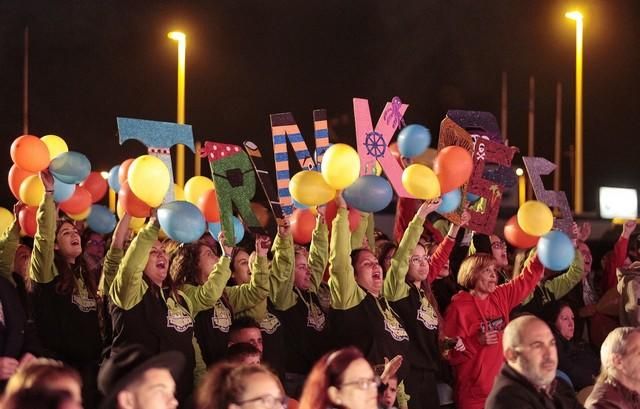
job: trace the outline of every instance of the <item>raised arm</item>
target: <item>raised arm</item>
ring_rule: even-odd
[[[309,253],[308,262],[311,274],[311,291],[317,292],[321,285],[323,276],[328,264],[329,256],[328,228],[325,220],[323,211],[319,209],[315,228],[312,235],[312,239]]]
[[[545,282],[544,286],[554,294],[556,300],[561,298],[569,292],[570,292],[573,287],[581,281],[584,276],[584,262],[583,257],[580,251],[576,251],[574,260],[569,268],[565,273],[561,274],[554,278]]]
[[[284,309],[296,302],[293,296],[293,283],[295,263],[295,258],[293,242],[289,221],[286,219],[279,224],[277,234],[272,247],[273,257],[271,265],[271,273],[269,277],[270,289],[269,297],[277,309]]]
[[[43,201],[40,203],[37,214],[37,229],[34,238],[34,245],[29,270],[29,275],[32,280],[38,283],[50,283],[57,275],[57,271],[54,265],[54,251],[56,228],[56,219],[57,213],[53,197],[53,176],[47,171],[42,171],[39,176],[45,187],[45,195]]]
[[[131,218],[129,214],[125,213],[119,221],[112,235],[112,238],[110,246],[105,256],[103,263],[102,273],[99,285],[99,290],[100,294],[105,295],[109,294],[110,287],[117,272],[120,264],[124,255],[124,244],[128,234],[129,234],[129,226]]]
[[[360,212],[360,219],[359,223],[357,227],[351,234],[351,249],[358,249],[366,247],[369,247],[367,232],[369,223],[370,222],[369,213]],[[367,243],[365,243],[365,239],[367,239]],[[371,220],[372,224],[374,222]]]
[[[10,226],[0,235],[0,276],[6,278],[9,282],[15,286],[16,284],[12,277],[15,256],[19,243],[19,239],[20,227],[18,221],[18,214],[21,206],[19,201],[14,207],[14,220]]]
[[[531,293],[542,277],[544,271],[544,267],[539,260],[535,252],[536,251],[532,251],[520,275],[516,276],[510,281],[497,287],[495,291],[495,295],[503,300],[509,306],[509,310],[505,313],[508,315],[511,309],[518,305]]]
[[[438,276],[443,267],[449,259],[455,244],[458,233],[461,226],[453,223],[451,223],[447,234],[443,240],[438,245],[435,251],[429,260],[429,274],[427,279],[429,283],[432,283]],[[461,225],[466,225],[470,218],[469,213],[465,211],[462,215]]]
[[[266,300],[269,294],[269,270],[268,261],[266,256],[270,245],[270,239],[266,236],[256,236],[256,251],[258,256],[252,265],[252,273],[250,282],[243,284],[224,288],[225,292],[234,312],[234,317],[249,309]]]
[[[613,249],[613,254],[606,260],[605,269],[605,281],[606,289],[616,287],[617,281],[616,270],[624,265],[627,256],[629,239],[636,227],[636,220],[629,220],[624,223],[622,232]]]

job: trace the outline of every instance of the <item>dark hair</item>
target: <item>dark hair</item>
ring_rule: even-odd
[[[328,393],[328,388],[332,386],[338,386],[342,383],[344,373],[351,363],[358,359],[365,359],[360,350],[354,347],[348,347],[337,351],[325,354],[313,367],[306,381],[300,400],[300,409],[324,409],[334,407],[341,407],[334,402],[331,402]]]
[[[176,285],[180,286],[184,284],[199,285],[198,278],[198,265],[199,247],[205,245],[198,242],[194,243],[184,244],[177,247],[170,264],[170,273]]]
[[[541,317],[550,327],[554,332],[558,332],[555,326],[555,322],[563,309],[566,307],[570,308],[573,311],[571,307],[567,302],[563,301],[553,301],[544,305],[542,310]]]
[[[258,349],[253,345],[249,343],[243,342],[239,342],[241,343],[236,343],[229,346],[226,353],[226,361],[238,363],[242,361],[245,357],[250,356],[260,356],[262,355],[259,349]]]
[[[239,317],[241,318],[234,319],[230,327],[229,332],[230,335],[238,331],[249,328],[254,328],[260,330],[260,326],[256,320],[250,317]]]
[[[398,246],[395,242],[391,241],[384,241],[378,248],[378,262],[384,269],[384,263],[385,259],[391,251],[396,251],[398,247]]]
[[[373,252],[367,247],[364,248],[354,249],[351,253],[351,262],[354,272],[354,274],[357,274],[357,270],[356,265],[357,267],[357,261],[362,253],[369,253],[373,255]],[[377,258],[376,261],[377,263]]]
[[[2,407],[6,409],[58,409],[61,405],[67,401],[72,400],[71,394],[67,391],[59,390],[50,390],[39,388],[31,388],[21,390],[11,396],[4,402]]]

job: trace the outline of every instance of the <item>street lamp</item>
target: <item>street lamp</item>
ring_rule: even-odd
[[[184,124],[185,120],[185,70],[186,48],[186,36],[183,32],[173,31],[168,33],[167,37],[178,42],[178,59],[177,82],[177,124]],[[177,144],[176,173],[176,182],[180,187],[184,187],[185,154],[185,149],[183,144]]]
[[[566,12],[565,17],[576,21],[576,70],[575,113],[575,165],[574,198],[574,209],[575,213],[579,214],[583,212],[583,133],[582,110],[582,97],[583,77],[582,73],[583,59],[583,15],[577,11]]]

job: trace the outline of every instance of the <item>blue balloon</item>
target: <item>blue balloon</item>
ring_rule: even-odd
[[[471,203],[474,203],[479,200],[481,196],[473,194],[468,192],[466,195],[467,200]]]
[[[97,233],[102,234],[106,234],[110,233],[115,229],[116,223],[116,216],[106,207],[102,205],[96,205],[92,205],[90,213],[87,219],[87,222],[90,229]]]
[[[441,196],[442,201],[437,210],[437,212],[443,214],[452,212],[459,207],[461,202],[462,196],[460,189],[455,189],[450,191]]]
[[[305,209],[309,207],[301,203],[292,198],[293,204],[295,208],[300,209]]]
[[[554,271],[561,271],[567,269],[573,261],[575,256],[575,249],[571,240],[563,231],[553,230],[541,237],[538,242],[537,247],[537,255],[542,264],[547,268]]]
[[[199,239],[206,232],[206,222],[200,210],[196,206],[189,202],[183,201],[172,201],[163,205],[158,209],[157,214],[160,225],[167,235],[173,240],[184,243],[190,243]]]
[[[62,182],[70,184],[78,184],[85,180],[91,172],[91,164],[85,155],[77,152],[70,151],[62,153],[51,160],[49,167],[49,169],[52,175]]]
[[[388,181],[382,177],[374,175],[365,175],[360,177],[351,185],[343,191],[343,196],[348,205],[363,212],[371,213],[380,211],[387,207],[391,201],[393,196],[393,191]]]
[[[108,176],[108,183],[111,189],[115,191],[115,192],[119,192],[120,188],[119,178],[118,174],[119,174],[120,165],[116,165],[110,169]]]
[[[427,149],[431,142],[431,135],[429,130],[424,126],[416,124],[405,126],[399,133],[397,143],[398,149],[401,155],[410,158],[420,155]]]
[[[245,232],[244,226],[238,217],[232,216],[233,225],[234,231],[235,244],[237,244],[243,239]],[[221,230],[221,222],[216,222],[214,223],[208,223],[209,233],[217,240],[219,234]]]
[[[56,202],[60,203],[65,201],[71,197],[75,191],[76,186],[74,184],[70,184],[59,181],[58,179],[54,177],[54,190],[53,195]]]

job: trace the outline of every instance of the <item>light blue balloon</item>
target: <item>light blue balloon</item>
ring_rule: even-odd
[[[54,176],[54,190],[53,194],[54,198],[54,201],[59,203],[63,202],[67,200],[72,196],[75,191],[76,185],[72,184],[65,183],[60,181]]]
[[[553,230],[541,237],[538,242],[537,247],[537,255],[541,263],[547,268],[554,271],[561,271],[567,269],[573,261],[575,256],[575,249],[571,240],[563,231]]]
[[[238,244],[243,238],[245,233],[245,229],[242,223],[238,217],[232,216],[233,225],[234,231],[235,244]],[[221,231],[221,222],[216,222],[214,223],[208,223],[209,233],[217,240],[218,236]]]
[[[467,199],[470,203],[474,203],[479,200],[481,196],[471,193],[467,192],[466,197]]]
[[[97,205],[92,205],[90,213],[87,219],[87,222],[90,229],[97,233],[102,234],[106,234],[110,233],[115,229],[116,223],[116,216],[106,207],[102,205]]]
[[[309,207],[301,203],[292,198],[293,204],[295,208],[300,209],[305,209]]]
[[[70,151],[62,153],[50,161],[49,169],[52,175],[62,182],[70,184],[79,184],[87,178],[91,171],[91,164],[85,155],[77,152]]]
[[[119,174],[120,165],[116,165],[110,169],[108,177],[108,183],[111,189],[115,191],[115,192],[119,192],[120,188],[119,178],[118,174]]]
[[[157,214],[160,225],[167,235],[173,240],[184,243],[190,243],[199,239],[206,232],[206,222],[200,210],[196,206],[189,202],[183,201],[173,201],[163,205],[158,209]]]
[[[398,149],[401,155],[410,158],[420,155],[427,149],[431,142],[431,135],[429,130],[424,126],[416,124],[405,126],[399,133],[397,143]]]
[[[360,177],[351,185],[342,192],[345,200],[349,206],[357,209],[363,212],[372,213],[380,211],[387,207],[391,201],[393,196],[393,191],[388,181],[382,177],[374,175],[365,175]]]
[[[446,193],[441,197],[442,201],[437,210],[437,212],[443,214],[452,212],[459,207],[461,202],[462,196],[460,189],[455,189]]]

